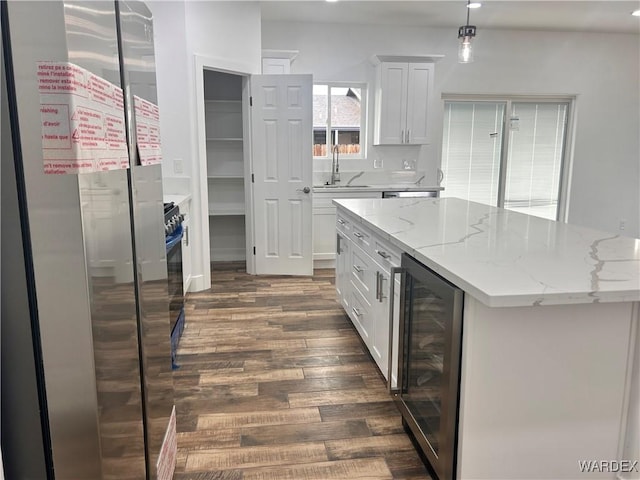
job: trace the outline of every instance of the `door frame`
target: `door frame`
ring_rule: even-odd
[[[250,75],[256,73],[252,65],[244,62],[238,62],[226,59],[204,56],[195,54],[194,57],[197,147],[198,161],[196,171],[192,172],[192,180],[193,203],[199,205],[201,230],[200,244],[201,248],[200,255],[204,265],[210,265],[210,237],[208,233],[209,227],[206,135],[204,89],[204,70],[218,71],[243,77],[243,90],[242,97],[244,175],[245,193],[245,224],[247,273],[255,273],[255,260],[253,254],[253,196],[250,173],[252,169],[251,160],[249,118],[250,113],[249,104],[248,86]],[[211,285],[211,275],[210,268],[204,268],[202,279],[193,290],[198,291],[209,289]]]

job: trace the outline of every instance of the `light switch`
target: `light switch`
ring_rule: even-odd
[[[173,162],[173,166],[174,174],[183,174],[184,169],[183,168],[183,159],[179,158],[175,158]]]

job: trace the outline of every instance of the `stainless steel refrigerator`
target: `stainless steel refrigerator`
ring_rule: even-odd
[[[6,479],[66,479],[73,480],[170,478],[173,451],[168,443],[173,404],[173,389],[161,174],[160,164],[141,166],[139,132],[133,108],[133,95],[156,104],[152,15],[143,3],[126,1],[40,2],[2,1],[2,218],[1,408],[3,458]],[[122,88],[126,140],[125,157],[116,169],[89,173],[45,174],[44,117],[39,92],[38,73],[42,62],[66,62]]]

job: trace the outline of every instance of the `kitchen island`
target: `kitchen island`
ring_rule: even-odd
[[[464,291],[464,299],[456,478],[460,480],[616,478],[616,473],[599,471],[582,473],[580,461],[640,460],[622,457],[640,299],[640,240],[543,219],[454,198],[438,199],[378,199],[336,200],[339,235],[356,235],[356,240],[370,245],[385,244],[412,257]],[[344,288],[339,262],[336,283]],[[371,255],[388,253],[372,246]],[[367,247],[353,247],[354,252],[366,251]],[[385,297],[377,291],[376,299]]]

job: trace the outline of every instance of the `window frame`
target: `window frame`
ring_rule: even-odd
[[[328,86],[327,103],[327,115],[326,150],[327,154],[318,156],[312,155],[313,159],[331,159],[332,157],[330,141],[332,128],[331,115],[331,88],[355,88],[360,89],[361,93],[360,102],[360,152],[357,154],[350,154],[340,153],[340,159],[355,159],[362,160],[366,159],[367,137],[367,110],[368,94],[367,83],[363,82],[330,81],[320,82],[313,82],[313,86]],[[316,126],[312,126],[312,130]]]
[[[567,103],[567,111],[566,128],[563,146],[563,155],[560,175],[556,221],[567,222],[568,218],[569,196],[573,166],[573,150],[575,139],[575,129],[576,95],[507,95],[479,94],[459,94],[443,93],[441,97],[442,101],[442,111],[444,112],[446,102],[458,102],[481,103],[485,102],[505,104],[503,124],[498,185],[497,207],[504,208],[507,177],[507,168],[510,136],[509,131],[509,116],[513,109],[513,103]],[[440,124],[444,130],[444,114]],[[442,165],[442,143],[441,145],[440,165]],[[440,137],[442,142],[442,130]]]

